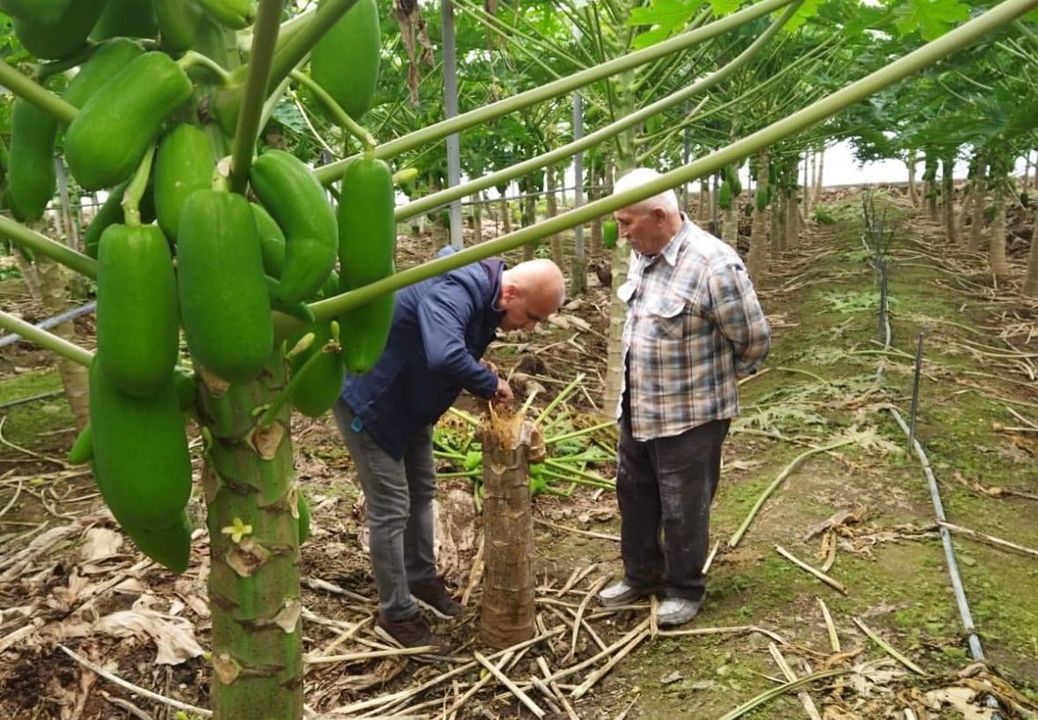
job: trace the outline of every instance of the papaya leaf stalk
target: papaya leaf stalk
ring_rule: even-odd
[[[402,271],[373,283],[311,305],[317,320],[327,320],[382,295],[434,276],[539,240],[710,174],[810,127],[879,91],[947,57],[1038,6],[1038,0],[1006,0],[990,10],[865,77],[758,131],[697,160],[668,172],[636,188],[592,202],[549,219],[483,243]],[[383,151],[391,142],[379,147]],[[335,164],[317,170],[327,170]]]
[[[4,311],[0,311],[0,328],[19,335],[25,340],[32,342],[39,347],[84,366],[89,367],[93,357],[93,353],[52,333],[39,328]]]
[[[56,94],[47,89],[2,60],[0,60],[0,85],[8,89],[15,95],[29,101],[60,122],[66,124],[70,123],[78,112],[77,108]]]
[[[255,146],[259,123],[271,78],[271,66],[276,45],[283,0],[261,0],[255,25],[251,55],[241,108],[238,115],[232,150],[232,157],[229,181],[231,192],[244,193]]]

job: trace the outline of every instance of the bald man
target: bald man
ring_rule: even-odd
[[[386,348],[375,367],[367,374],[346,377],[343,392],[333,411],[352,458],[365,495],[371,559],[379,595],[380,610],[375,630],[403,647],[434,646],[443,655],[450,647],[433,634],[420,606],[441,619],[456,618],[463,609],[447,590],[436,569],[432,504],[436,489],[432,442],[432,427],[464,389],[480,397],[504,403],[512,401],[512,391],[507,381],[481,360],[497,329],[530,330],[560,308],[565,296],[564,278],[556,264],[544,258],[525,262],[507,270],[502,260],[489,258],[398,291],[393,322]]]

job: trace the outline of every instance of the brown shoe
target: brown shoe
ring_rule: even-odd
[[[404,648],[411,648],[425,646],[433,646],[429,654],[446,655],[451,651],[448,643],[432,633],[427,622],[419,611],[412,616],[402,619],[390,619],[380,613],[376,621],[375,632],[391,643]]]
[[[410,591],[418,604],[439,618],[446,620],[453,619],[461,616],[464,610],[463,606],[450,595],[441,579],[437,579],[411,586]]]

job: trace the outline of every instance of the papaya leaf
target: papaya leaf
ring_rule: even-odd
[[[931,41],[944,34],[953,27],[969,18],[969,6],[957,0],[909,0],[895,9],[896,26],[902,37],[917,31],[924,40]]]

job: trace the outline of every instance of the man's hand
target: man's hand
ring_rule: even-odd
[[[497,390],[492,398],[492,402],[498,405],[510,405],[514,396],[511,388],[507,380],[499,377]]]
[[[484,359],[480,361],[482,365],[488,369],[495,374],[500,374],[497,367],[493,362]]]

